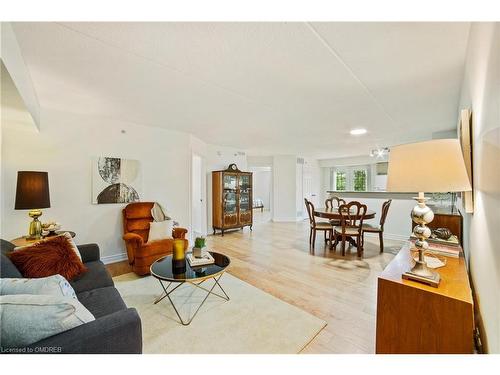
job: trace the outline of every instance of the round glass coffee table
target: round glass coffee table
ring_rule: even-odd
[[[194,267],[190,267],[188,260],[180,261],[173,261],[172,255],[167,256],[159,259],[152,264],[150,268],[151,275],[158,280],[163,290],[162,295],[154,302],[155,304],[167,297],[174,309],[182,325],[189,325],[205,302],[211,294],[223,299],[229,302],[229,298],[219,282],[220,279],[230,263],[230,258],[220,253],[209,251],[215,261],[213,264]],[[170,296],[175,290],[186,283],[208,292],[192,316],[186,322],[181,316]],[[209,279],[214,279],[214,284],[208,289],[200,285]],[[218,286],[224,296],[214,292],[215,286]],[[169,289],[172,284],[177,284],[173,288]]]

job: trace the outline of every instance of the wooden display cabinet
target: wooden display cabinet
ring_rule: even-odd
[[[242,228],[248,226],[252,229],[253,222],[252,201],[253,203],[252,186],[252,172],[241,172],[235,164],[231,164],[225,171],[212,171],[212,215],[213,231],[216,235],[216,230],[220,230],[223,236],[225,230],[230,229]]]

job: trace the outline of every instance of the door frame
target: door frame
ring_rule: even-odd
[[[201,233],[203,236],[207,236],[207,223],[208,219],[207,214],[208,214],[207,205],[207,181],[206,170],[205,157],[197,152],[191,151],[190,172],[190,181],[189,200],[190,214],[189,212],[190,220],[190,229],[189,234],[190,242],[194,242],[193,219],[193,192],[195,180],[193,179],[194,169],[194,161],[195,157],[199,157],[201,164],[200,172],[201,196],[202,201],[201,208]]]

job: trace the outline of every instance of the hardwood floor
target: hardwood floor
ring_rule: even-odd
[[[231,264],[227,272],[261,289],[326,321],[328,325],[304,348],[303,353],[374,353],[375,343],[376,284],[378,275],[390,261],[401,246],[401,242],[386,240],[384,254],[379,254],[378,238],[366,237],[364,257],[360,260],[356,256],[356,248],[348,249],[344,258],[340,254],[340,245],[336,252],[325,247],[323,237],[318,235],[314,254],[309,253],[307,222],[293,223],[278,223],[268,222],[263,218],[256,218],[253,231],[248,230],[228,232],[223,236],[209,236],[207,240],[208,246],[231,257]],[[129,272],[127,262],[120,262],[107,266],[114,275]]]

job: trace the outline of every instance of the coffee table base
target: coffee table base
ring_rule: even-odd
[[[182,325],[189,325],[205,302],[208,298],[210,294],[214,295],[227,301],[231,300],[220,284],[219,281],[223,274],[221,274],[217,277],[213,277],[208,279],[203,280],[198,283],[186,281],[179,282],[178,285],[169,291],[168,290],[170,286],[173,282],[169,282],[166,288],[164,284],[159,278],[158,280],[164,292],[163,291],[162,295],[155,300],[154,304],[156,304],[162,300],[166,297],[168,298]],[[192,285],[207,292],[207,293],[203,300],[197,308],[193,316],[186,321],[183,320],[180,314],[170,296],[175,290],[185,283],[191,284]],[[205,288],[200,284],[212,278],[215,282],[210,289]],[[220,289],[224,295],[224,296],[214,292],[213,291],[217,284]]]

